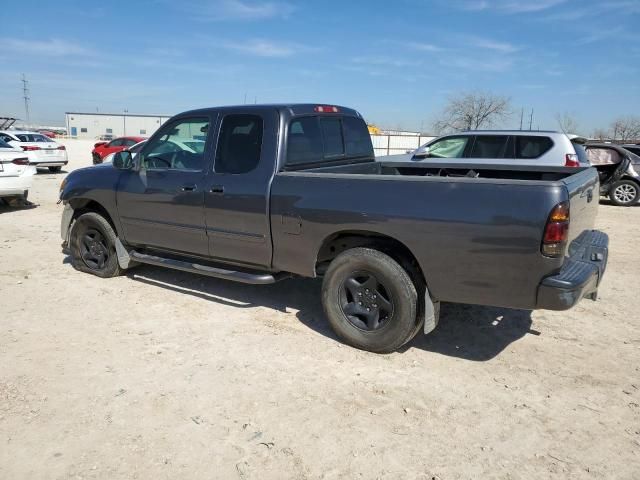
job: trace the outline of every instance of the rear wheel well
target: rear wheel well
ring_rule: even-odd
[[[368,247],[383,252],[400,264],[409,274],[416,285],[426,285],[426,279],[418,262],[410,250],[401,242],[391,237],[379,233],[358,231],[348,231],[334,234],[326,238],[318,252],[315,269],[318,275],[323,275],[331,261],[341,253],[352,248],[361,247]]]
[[[85,213],[92,212],[100,214],[110,225],[116,233],[117,236],[118,232],[116,227],[111,217],[107,211],[102,205],[97,202],[93,200],[82,200],[78,199],[70,202],[71,207],[74,209],[74,213],[72,219],[73,222],[80,216]]]

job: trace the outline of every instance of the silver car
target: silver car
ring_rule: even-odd
[[[564,166],[571,167],[588,166],[589,162],[583,146],[587,139],[574,135],[551,131],[468,131],[440,137],[433,140],[415,150],[410,157],[411,161],[427,161],[431,159],[447,159],[447,163],[502,165],[544,166]]]

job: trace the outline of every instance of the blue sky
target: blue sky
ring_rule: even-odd
[[[302,1],[206,0],[104,1],[97,7],[86,1],[35,2],[26,0],[2,5],[0,89],[0,115],[24,116],[20,78],[24,72],[30,82],[32,120],[62,125],[64,111],[88,111],[169,114],[196,107],[235,104],[247,102],[318,102],[351,106],[361,111],[367,120],[388,128],[429,129],[448,97],[462,91],[483,90],[510,97],[516,112],[506,126],[519,126],[520,108],[535,109],[534,127],[556,128],[555,114],[568,112],[575,116],[584,134],[622,115],[640,115],[640,0],[484,0]]]

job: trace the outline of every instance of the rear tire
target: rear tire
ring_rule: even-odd
[[[322,299],[324,310],[333,329],[339,337],[348,344],[357,348],[377,353],[388,353],[393,352],[412,339],[419,329],[417,322],[418,305],[416,288],[409,275],[395,260],[380,251],[369,248],[353,248],[338,255],[331,263],[324,277],[322,289]]]
[[[631,206],[637,203],[640,198],[640,186],[635,182],[631,180],[621,180],[610,186],[609,197],[612,203],[618,206]]]
[[[104,278],[114,277],[123,274],[125,270],[119,267],[115,246],[117,237],[113,229],[106,219],[94,212],[89,212],[78,217],[74,222],[70,236],[69,248],[73,267],[77,270]]]
[[[48,167],[50,172],[53,173],[59,173],[61,171],[62,167],[60,166],[50,166],[52,167]]]
[[[102,159],[98,154],[94,154],[92,155],[93,163],[94,165],[102,163]]]

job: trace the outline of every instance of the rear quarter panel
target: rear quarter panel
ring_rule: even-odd
[[[326,238],[337,232],[359,231],[379,233],[398,240],[411,250],[422,268],[432,295],[439,300],[520,308],[534,308],[536,301],[537,286],[543,277],[559,270],[562,260],[543,257],[539,251],[544,225],[553,206],[567,198],[566,188],[560,183],[429,177],[412,178],[395,176],[347,175],[330,175],[299,172],[278,173],[274,179],[271,192],[272,232],[274,248],[273,268],[314,277],[317,253]]]

